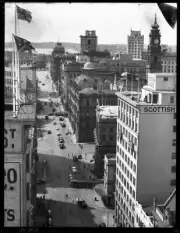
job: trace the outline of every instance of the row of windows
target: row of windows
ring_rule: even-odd
[[[134,150],[134,145],[133,141],[131,145],[131,143],[128,143],[123,140],[122,140],[119,142],[123,144],[122,145],[125,149],[132,157],[133,158],[136,160],[137,158],[137,151]],[[127,156],[124,152],[119,146],[120,145],[117,145],[117,149],[116,147],[118,153],[121,155],[121,153],[124,160],[124,157],[126,162],[126,156]],[[128,162],[128,159],[127,160]]]
[[[12,84],[13,82],[13,80],[11,79],[5,79],[5,83],[8,84]]]
[[[120,179],[124,185],[132,195],[133,190],[132,192],[132,188],[129,183],[128,180],[127,181],[123,174],[120,170],[121,169],[126,175],[133,185],[136,186],[136,179],[133,175],[123,163],[120,159],[118,164],[120,167],[120,169],[117,167],[116,171],[117,175]]]
[[[4,96],[6,98],[12,98],[13,96],[11,92],[11,94],[7,93],[5,93]]]
[[[120,155],[126,163],[128,166],[129,168],[130,166],[132,170],[136,173],[136,164],[133,164],[133,162],[127,154],[125,153],[124,153],[123,149],[122,151],[120,147],[120,153],[119,153]],[[118,155],[117,157],[117,161],[120,166],[125,173],[126,174],[127,174],[127,175],[129,179],[129,171],[127,171],[127,173],[126,172],[126,166],[124,165],[121,159],[120,158],[118,162]],[[122,164],[120,163],[122,162]]]
[[[127,137],[129,141],[130,141],[136,145],[137,145],[137,138],[132,135],[131,132],[130,132],[124,127],[120,124],[118,122],[118,131],[122,133],[125,137]]]
[[[124,112],[118,112],[119,115],[118,116],[123,123],[124,123],[129,127],[136,132],[137,132],[138,128],[138,126],[137,122],[136,122],[129,117],[128,115],[124,114],[122,113]]]
[[[114,137],[113,136],[108,134],[109,135],[105,134],[102,134],[101,137],[101,142],[112,141],[110,142],[114,141]]]
[[[5,71],[4,75],[5,73],[5,76],[12,76],[12,71]]]
[[[167,64],[176,64],[176,61],[171,60],[173,61],[168,61],[164,60],[166,61],[162,61],[162,63]]]
[[[12,92],[13,88],[12,90],[12,87],[8,86],[6,87],[5,85],[5,92]]]
[[[121,196],[119,192],[118,194],[118,190],[116,188],[116,196],[118,196],[118,199],[121,204],[121,205],[123,208],[124,211],[129,218],[130,220],[133,224],[134,226],[134,218],[132,214],[130,213],[132,212],[136,211],[135,210],[133,202],[129,196],[130,195],[126,195],[126,200],[128,204],[128,206]],[[132,211],[130,209],[131,207]],[[122,216],[122,211],[121,214]],[[123,209],[121,208],[119,208],[121,209]]]
[[[136,108],[134,108],[128,104],[123,101],[122,102],[119,98],[118,103],[118,105],[120,108],[125,110],[125,111],[130,113],[131,115],[131,112],[134,117],[135,115],[137,119],[138,115],[138,110],[137,112]]]

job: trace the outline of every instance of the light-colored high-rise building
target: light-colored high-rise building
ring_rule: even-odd
[[[130,226],[134,226],[135,216],[135,204],[137,200],[142,206],[147,206],[152,205],[152,201],[155,197],[158,204],[164,202],[170,193],[174,190],[176,183],[176,75],[169,73],[148,73],[148,84],[142,88],[141,96],[139,96],[140,93],[131,92],[117,93],[118,99],[117,135],[116,164],[116,217],[118,225],[126,227]]]
[[[135,31],[131,30],[131,35],[128,35],[127,38],[127,43],[128,41],[127,48],[127,53],[132,55],[133,59],[141,59],[144,46],[144,35],[141,35],[141,31]]]

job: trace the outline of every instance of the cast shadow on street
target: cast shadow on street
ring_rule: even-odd
[[[78,204],[74,203],[58,201],[50,200],[46,200],[47,209],[51,209],[52,211],[53,226],[56,227],[98,227],[98,226],[94,221],[94,216],[92,212],[91,214],[91,208],[87,207],[86,209],[82,209]]]

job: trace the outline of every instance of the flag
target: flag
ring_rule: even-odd
[[[26,22],[30,23],[32,19],[31,12],[19,7],[19,6],[16,5],[17,13],[17,18],[23,20],[28,21]]]
[[[20,37],[13,35],[14,37],[17,48],[17,50],[22,52],[23,51],[29,51],[34,50],[36,49],[32,46],[31,42],[28,41]]]
[[[158,7],[159,7],[164,17],[169,25],[174,29],[175,25],[177,21],[177,8],[168,4],[164,3],[158,3]]]

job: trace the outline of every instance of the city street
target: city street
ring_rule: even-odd
[[[67,127],[63,128],[60,124],[59,117],[57,117],[53,120],[54,116],[50,116],[48,120],[43,120],[43,134],[38,143],[38,154],[40,157],[40,164],[43,160],[47,160],[47,164],[44,175],[42,168],[41,172],[41,178],[45,175],[46,181],[46,185],[37,185],[39,195],[45,193],[46,204],[47,208],[52,210],[53,226],[57,227],[62,226],[71,227],[96,227],[104,220],[110,227],[112,223],[114,211],[110,210],[105,207],[97,193],[93,189],[77,188],[70,188],[69,174],[73,175],[74,179],[82,179],[83,175],[87,181],[90,177],[90,176],[95,178],[90,169],[90,160],[92,160],[95,148],[93,144],[83,144],[83,148],[81,152],[78,144],[74,143],[72,139],[72,135],[65,135],[70,126],[67,117],[64,121]],[[41,89],[41,95],[39,99],[44,102],[49,102],[48,97],[49,93],[52,93],[52,84],[51,80],[47,81],[46,80],[47,71],[38,71],[37,73],[38,79],[47,84],[45,86],[39,85]],[[82,209],[74,200],[77,198],[84,198],[88,206],[88,209]],[[61,133],[65,141],[65,149],[60,149],[57,134],[57,132]],[[82,153],[83,159],[81,162],[74,162],[72,156],[69,156],[73,153],[78,155]],[[52,112],[52,108],[48,105],[44,105],[44,109],[41,116],[44,116],[50,112]],[[78,172],[74,174],[70,168],[76,165]],[[57,97],[52,98],[53,102],[59,102],[59,98]],[[55,108],[58,110],[62,110],[62,106]],[[53,121],[56,121],[58,125],[53,125]],[[94,201],[94,197],[97,197],[98,201]],[[51,134],[46,133],[51,130]],[[68,198],[64,197],[68,194]],[[55,127],[58,126],[59,130]],[[43,98],[43,92],[45,93]]]

